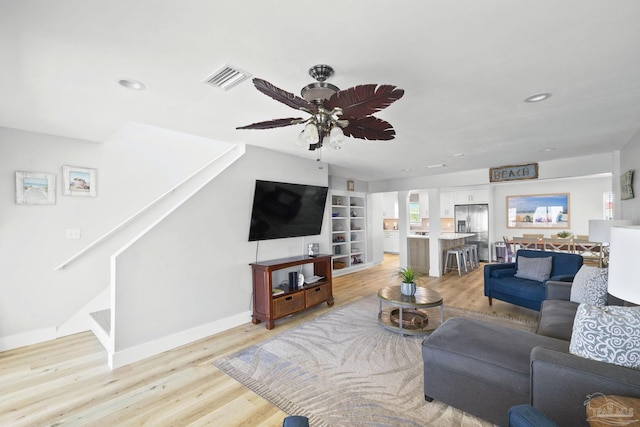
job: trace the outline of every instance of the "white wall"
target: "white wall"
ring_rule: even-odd
[[[251,311],[252,279],[249,263],[256,261],[256,248],[258,261],[306,254],[306,243],[319,241],[322,254],[329,250],[329,215],[325,212],[322,235],[255,242],[248,241],[250,219],[255,179],[327,186],[328,181],[327,168],[319,169],[315,161],[298,158],[255,147],[247,147],[247,153],[218,177],[119,257],[117,263],[115,350],[120,351],[152,340]]]
[[[620,202],[621,212],[620,219],[628,219],[633,220],[635,224],[640,224],[640,133],[639,131],[621,151],[620,156],[620,174],[630,170],[634,170],[634,178],[633,182],[634,194],[634,198]],[[614,189],[619,192],[619,176],[614,183]]]
[[[31,342],[55,337],[58,327],[109,285],[109,265],[100,249],[66,270],[54,272],[54,268],[170,188],[187,175],[232,145],[147,126],[129,124],[108,141],[102,144],[5,128],[0,128],[0,209],[0,262],[3,270],[0,285],[0,348],[12,347],[16,343],[27,344]],[[48,206],[15,205],[15,171],[48,172],[57,175],[56,204]],[[62,165],[97,168],[97,198],[62,196]],[[82,237],[77,240],[66,240],[66,228],[80,228]]]
[[[524,233],[543,233],[547,238],[561,230],[558,229],[522,228],[507,228],[507,211],[506,200],[508,196],[536,194],[569,193],[570,201],[570,224],[568,230],[575,235],[589,235],[588,223],[589,219],[603,219],[603,193],[611,190],[611,176],[595,176],[552,180],[530,181],[520,181],[516,183],[493,184],[493,201],[490,205],[490,215],[494,220],[490,234],[493,241],[500,241],[504,235],[511,237],[520,236]]]
[[[476,170],[447,173],[417,177],[370,182],[369,191],[375,193],[405,190],[409,191],[416,190],[438,188],[463,187],[489,184],[489,169],[478,169]],[[539,162],[539,180],[569,177],[586,176],[613,172],[614,158],[613,153],[600,154],[563,159],[550,160]]]

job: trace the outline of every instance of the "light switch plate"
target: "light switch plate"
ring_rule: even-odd
[[[69,228],[67,229],[66,230],[66,239],[80,239],[81,237],[81,230],[78,228]]]

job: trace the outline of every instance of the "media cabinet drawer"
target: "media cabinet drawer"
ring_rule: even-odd
[[[307,307],[326,301],[331,295],[329,287],[329,284],[323,284],[310,289],[305,289],[306,305]]]
[[[303,292],[297,292],[297,293],[285,295],[273,299],[274,317],[277,318],[299,311],[303,310],[305,307],[305,296]]]

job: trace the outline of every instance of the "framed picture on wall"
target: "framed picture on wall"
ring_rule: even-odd
[[[96,197],[96,169],[83,168],[71,166],[63,166],[63,195],[81,196],[88,197]]]
[[[532,228],[555,229],[568,229],[570,226],[570,197],[569,193],[558,193],[556,194],[547,194],[527,195],[507,196],[507,228]]]
[[[621,200],[626,200],[634,198],[633,187],[632,185],[633,181],[633,172],[634,171],[630,170],[621,175],[620,180],[620,188]]]
[[[16,193],[16,204],[33,205],[52,205],[56,203],[55,194],[56,175],[49,173],[32,172],[16,171],[15,175]]]

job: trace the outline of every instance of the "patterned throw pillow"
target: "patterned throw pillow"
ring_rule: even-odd
[[[552,257],[541,257],[531,258],[520,256],[517,259],[517,270],[515,277],[538,281],[542,282],[546,280],[550,277],[552,266]]]
[[[592,305],[603,306],[607,305],[608,289],[608,269],[591,266],[583,265],[577,273],[574,278],[571,290],[570,301],[578,303],[583,303]]]
[[[636,369],[640,369],[640,307],[633,307],[613,306],[599,307],[586,304],[580,304],[577,310],[569,350],[572,354],[586,358]]]

